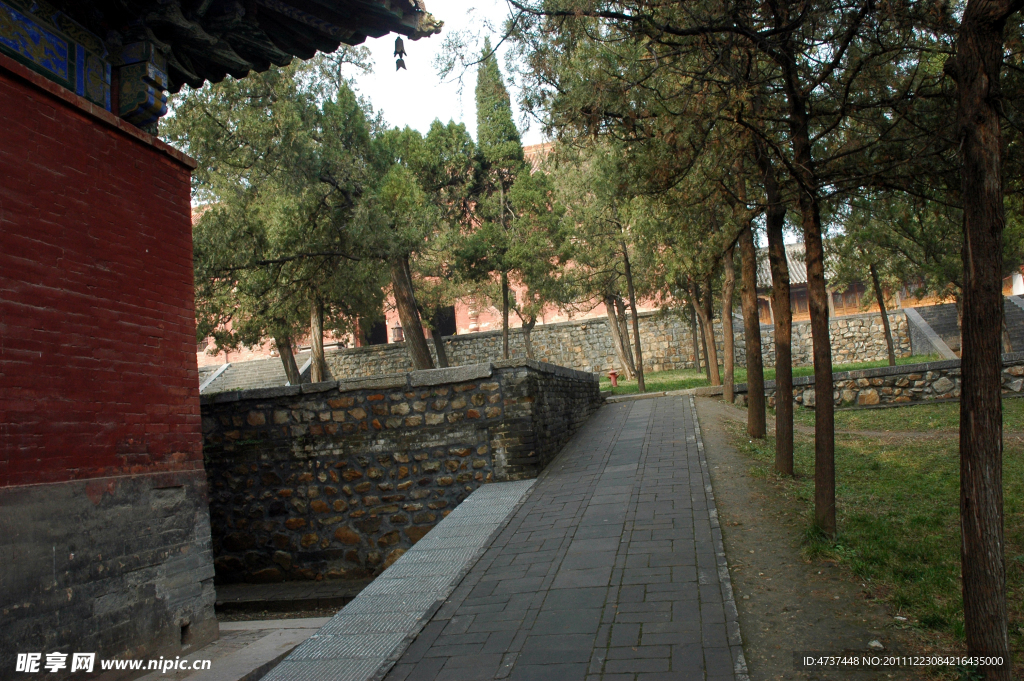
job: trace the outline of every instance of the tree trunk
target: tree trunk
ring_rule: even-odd
[[[632,372],[626,359],[624,347],[620,333],[617,316],[615,310],[615,303],[612,296],[605,296],[604,301],[610,334],[612,338],[613,345],[621,367],[623,376],[630,379],[634,377]]]
[[[804,221],[804,233],[807,258],[808,300],[811,319],[812,342],[815,382],[815,518],[817,526],[827,537],[835,537],[836,531],[834,416],[833,379],[829,315],[824,276],[824,259],[819,205],[816,195],[807,201],[808,217]]]
[[[1002,322],[1002,349],[1003,353],[1012,353],[1013,351],[1012,341],[1007,328],[1005,316]]]
[[[301,384],[301,376],[295,361],[291,339],[285,336],[275,336],[274,341],[279,353],[287,379],[289,385],[297,385]]]
[[[790,279],[783,235],[786,210],[771,160],[761,140],[754,139],[755,153],[761,173],[767,203],[766,220],[769,259],[773,291],[772,304],[775,330],[776,407],[776,443],[775,470],[782,475],[792,476],[794,472],[793,454],[794,450],[792,350],[792,320]]]
[[[872,262],[869,267],[875,293],[882,320],[883,328],[887,349],[889,366],[896,366],[896,359],[891,330],[884,301],[884,297],[876,267]]]
[[[638,383],[638,392],[642,393],[646,392],[644,377],[643,357],[639,329],[638,311],[627,245],[622,241],[624,269],[632,317],[633,332],[635,345],[636,375]]]
[[[691,304],[689,312],[689,318],[691,329],[691,335],[693,344],[694,360],[695,369],[699,372],[702,367],[700,350],[701,338],[701,332],[698,328],[697,316]]]
[[[527,358],[532,360],[535,359],[532,343],[532,330],[534,329],[536,322],[536,317],[532,317],[528,322],[524,322],[522,326],[522,331]]]
[[[722,316],[723,338],[724,389],[723,394],[725,401],[731,404],[734,400],[734,346],[732,308],[733,297],[735,285],[734,250],[734,244],[730,244],[724,254],[724,276],[722,292]]]
[[[631,378],[635,378],[637,373],[628,330],[628,326],[626,314],[626,309],[621,297],[615,296],[616,314],[618,323],[620,338],[623,348],[623,353],[628,363]]]
[[[766,418],[765,407],[763,362],[759,315],[756,290],[756,253],[753,238],[753,231],[749,222],[739,236],[741,259],[741,307],[743,315],[746,358],[748,407],[747,412],[747,431],[749,436],[756,438],[764,438],[766,434]]]
[[[323,303],[317,300],[312,303],[311,314],[310,334],[311,354],[310,377],[311,383],[318,383],[327,380],[327,375],[323,344]]]
[[[503,359],[507,360],[510,356],[509,349],[509,291],[508,274],[504,270],[501,274],[502,298],[502,337]]]
[[[423,331],[421,319],[416,305],[414,292],[409,268],[408,257],[398,257],[391,262],[391,278],[393,291],[408,350],[415,370],[429,369],[434,368],[433,361]]]
[[[1003,56],[1003,28],[1008,17],[1022,6],[1021,0],[968,0],[960,27],[952,69],[956,77],[958,89],[957,127],[962,161],[961,180],[963,203],[963,315],[961,355],[962,387],[960,414],[960,491],[962,582],[968,655],[1001,656],[1007,663],[999,667],[979,667],[985,678],[1009,681],[1010,677],[1003,516],[1001,379],[1000,333],[1004,304],[1001,293],[1001,260],[1004,219],[1003,194],[1001,183],[1000,74]]]
[[[818,180],[811,148],[806,99],[797,72],[793,56],[790,51],[780,62],[789,108],[789,131],[793,156],[794,178],[797,183],[806,261],[808,300],[811,322],[815,394],[815,525],[827,537],[836,537],[834,411],[831,347],[828,304],[824,273],[824,258]],[[785,49],[791,51],[793,46],[786,44]]]
[[[706,325],[701,316],[697,317],[700,333],[700,342],[702,349],[704,361],[704,367],[706,378],[710,386],[712,383],[711,367],[708,354],[707,335]]]
[[[369,344],[366,336],[366,332],[363,325],[363,320],[357,316],[356,320],[355,331],[355,343],[356,347],[364,347]]]
[[[710,274],[705,280],[701,302],[707,323],[705,330],[705,348],[708,365],[712,372],[712,385],[722,385],[720,362],[718,353],[714,327],[713,301],[714,303],[712,279]],[[710,351],[706,348],[710,343]]]
[[[785,207],[772,215],[771,208],[767,217],[769,259],[773,288],[772,304],[775,321],[776,415],[776,445],[775,470],[782,475],[792,476],[794,472],[794,421],[792,354],[792,314],[789,269],[783,237]]]
[[[691,283],[691,296],[694,302],[694,309],[697,314],[703,332],[703,336],[706,366],[710,385],[717,386],[722,385],[718,363],[718,359],[713,327],[713,317],[709,311],[712,295],[709,281],[702,300],[700,293],[700,286],[695,283]]]
[[[439,368],[446,368],[450,366],[449,361],[446,354],[446,350],[444,344],[443,337],[432,330],[431,335]]]

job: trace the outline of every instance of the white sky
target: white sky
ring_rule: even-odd
[[[382,111],[388,125],[400,127],[409,126],[425,134],[434,120],[464,122],[472,136],[476,139],[476,116],[474,98],[476,75],[475,66],[465,73],[461,95],[453,74],[448,82],[442,82],[433,65],[434,58],[441,50],[446,36],[452,31],[469,31],[483,36],[490,32],[493,44],[499,37],[503,21],[508,14],[508,5],[502,0],[426,0],[427,9],[438,19],[444,21],[442,33],[415,41],[403,38],[407,54],[405,58],[406,70],[395,71],[394,45],[396,34],[376,39],[369,39],[363,44],[371,50],[375,73],[356,78],[356,86],[360,94],[370,99],[374,109]],[[524,123],[517,102],[519,95],[517,87],[509,86],[516,124],[523,136],[523,145],[535,144],[543,141],[538,124],[533,120],[530,130],[523,132]],[[503,50],[499,50],[499,62],[507,86],[509,81]],[[479,46],[472,46],[473,54],[479,54]]]

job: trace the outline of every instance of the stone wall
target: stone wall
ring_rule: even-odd
[[[830,332],[833,364],[840,364],[884,360],[888,358],[881,316],[878,312],[830,318]],[[792,336],[793,365],[812,365],[812,337],[810,320],[793,323]],[[895,310],[888,313],[894,345],[896,357],[907,357],[913,353],[906,316],[902,310]],[[774,366],[774,326],[762,326],[762,344],[766,366]],[[743,345],[741,328],[737,343]],[[738,366],[745,366],[745,358],[742,363],[737,359]]]
[[[618,365],[606,319],[597,318],[537,326],[532,335],[535,356],[541,361],[589,372],[603,373]],[[639,318],[646,371],[660,371],[694,367],[693,344],[689,324],[676,310],[658,313],[642,313]],[[834,318],[830,321],[834,363],[881,360],[887,357],[880,315],[876,312]],[[345,379],[411,371],[412,365],[404,342],[359,348],[342,349],[326,355],[329,370],[334,378]],[[490,331],[447,337],[444,341],[449,361],[455,366],[498,360],[501,356],[501,331]],[[793,324],[793,358],[796,365],[811,364],[812,344],[810,322],[804,321]],[[909,356],[912,352],[906,317],[901,309],[889,313],[897,357]],[[737,366],[745,366],[745,348],[742,319],[734,318],[734,353]],[[766,367],[774,365],[774,325],[761,325],[761,332]],[[526,358],[521,329],[511,329],[510,350],[514,358]],[[724,352],[720,324],[716,324],[717,348],[720,359]]]
[[[956,399],[960,397],[960,359],[918,364],[833,373],[833,399],[836,407],[867,406],[918,402],[941,399]],[[1002,381],[1004,394],[1024,394],[1024,353],[1009,353],[1003,355]],[[793,402],[808,408],[813,407],[816,399],[813,376],[794,377]],[[775,381],[767,381],[765,390],[768,406],[774,406],[776,398]],[[737,394],[747,392],[746,383],[737,386]]]
[[[219,394],[202,400],[204,455],[210,482],[210,512],[218,581],[269,581],[285,579],[360,578],[375,575],[415,543],[477,487],[488,482],[535,477],[601,403],[596,375],[531,361],[516,360],[363,379]]]

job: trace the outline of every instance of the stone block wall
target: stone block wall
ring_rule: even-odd
[[[535,327],[532,336],[535,356],[541,361],[584,371],[602,373],[618,366],[606,319],[594,318]],[[658,371],[691,368],[695,366],[691,331],[688,322],[677,310],[658,313],[641,313],[639,322],[646,371]],[[886,359],[887,354],[880,316],[877,312],[833,318],[830,323],[834,362],[841,363]],[[405,342],[360,348],[342,349],[325,356],[333,378],[344,379],[410,371],[412,367]],[[498,360],[501,356],[501,331],[489,331],[448,337],[444,340],[449,361],[455,366]],[[810,321],[796,322],[793,327],[793,359],[796,364],[810,364],[812,352]],[[906,318],[901,309],[889,313],[897,357],[911,355],[911,344]],[[734,352],[736,366],[745,366],[745,348],[742,319],[734,320]],[[774,326],[761,326],[762,341],[766,367],[774,364]],[[521,329],[512,329],[510,335],[510,352],[514,358],[526,358]],[[720,325],[716,323],[717,346],[720,362],[724,352]]]
[[[942,399],[956,399],[960,397],[961,387],[960,359],[918,364],[833,373],[833,400],[836,407],[868,406],[919,402]],[[1003,355],[1002,381],[1004,394],[1024,394],[1024,353],[1009,353]],[[794,378],[793,400],[799,406],[813,408],[816,400],[813,375]],[[775,381],[767,381],[765,390],[768,406],[774,406],[777,399]],[[737,393],[746,393],[746,383],[737,387]]]
[[[840,364],[884,360],[888,357],[881,316],[878,312],[830,318],[830,334],[833,364]],[[813,365],[811,324],[808,320],[793,324],[792,335],[793,365]],[[906,316],[902,310],[895,310],[888,313],[896,357],[905,357],[912,355],[912,345]],[[762,344],[765,366],[774,366],[775,349],[774,342],[774,326],[762,326]],[[737,346],[743,346],[741,326]],[[741,362],[737,357],[737,366],[745,366],[745,359]]]
[[[204,454],[210,485],[210,509],[217,581],[273,581],[286,579],[363,578],[377,574],[415,543],[476,488],[487,482],[535,477],[601,403],[596,375],[531,361],[513,360],[366,379],[218,394],[202,400]]]

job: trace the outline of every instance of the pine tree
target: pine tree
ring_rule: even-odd
[[[476,91],[478,149],[480,156],[480,200],[477,209],[482,222],[476,238],[483,241],[474,251],[486,253],[487,267],[476,267],[490,273],[499,272],[501,283],[503,347],[503,358],[509,358],[509,294],[507,254],[510,228],[513,216],[509,199],[510,190],[517,177],[524,170],[524,158],[520,135],[513,121],[510,98],[489,40],[486,38],[478,72]]]
[[[174,116],[163,122],[166,137],[200,162],[193,179],[194,196],[207,207],[194,229],[194,256],[198,334],[214,336],[219,349],[258,345],[270,336],[275,340],[290,383],[300,380],[290,349],[308,330],[314,358],[311,380],[325,379],[322,333],[347,334],[356,318],[370,316],[382,306],[381,271],[364,253],[363,244],[373,235],[354,214],[369,183],[366,169],[371,129],[355,93],[344,83],[315,77],[323,59],[273,69],[242,80],[230,79],[179,95]]]

